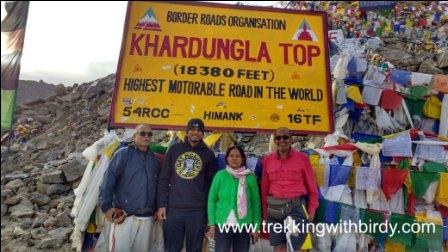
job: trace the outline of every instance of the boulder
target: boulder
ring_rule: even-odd
[[[21,179],[17,178],[17,179],[11,181],[5,185],[5,188],[10,188],[14,190],[18,190],[19,188],[24,186],[25,185],[23,181]]]
[[[2,203],[1,206],[1,216],[4,216],[8,211],[8,206],[7,205]]]
[[[71,182],[77,180],[77,179],[82,177],[86,166],[84,165],[76,159],[72,159],[72,160],[65,164],[61,166],[61,168],[64,174],[67,181],[67,182]]]
[[[33,217],[35,214],[33,207],[30,201],[27,200],[23,198],[20,204],[9,208],[9,211],[11,216],[16,218]]]
[[[21,202],[22,198],[22,197],[18,195],[15,195],[11,197],[5,199],[3,203],[9,206],[13,206],[19,204]]]
[[[30,233],[31,233],[31,238],[37,240],[42,240],[42,239],[45,235],[47,232],[44,228],[40,227],[36,228],[33,228]]]
[[[382,52],[381,50],[381,55],[386,59],[384,60],[389,61],[394,64],[398,64],[396,63],[399,62],[406,60],[412,60],[413,58],[413,56],[405,51],[405,50],[385,48]]]
[[[27,165],[23,167],[22,170],[23,171],[27,173],[28,173],[35,169],[40,169],[36,166],[32,165]]]
[[[9,197],[14,195],[14,193],[12,189],[5,189],[1,191],[1,197]]]
[[[65,185],[59,184],[52,184],[48,186],[46,195],[48,195],[48,196],[61,194],[65,192],[70,190],[70,187]]]
[[[27,229],[32,228],[34,220],[33,222],[33,219],[29,218],[24,218],[26,219],[23,219],[21,226],[22,228]]]
[[[40,182],[47,184],[56,184],[65,183],[65,180],[64,180],[62,171],[58,170],[48,173],[45,173],[40,176]]]
[[[61,213],[56,216],[56,226],[59,227],[64,227],[69,226],[72,222],[72,221],[65,213]]]
[[[52,217],[49,218],[43,222],[43,227],[47,229],[50,229],[56,225],[56,219]]]
[[[23,235],[25,232],[21,227],[17,226],[15,226],[14,229],[13,233],[13,237],[17,238]]]
[[[44,249],[49,249],[58,247],[63,242],[62,240],[50,237],[51,238],[46,238],[42,239],[42,240],[38,246],[40,248],[46,250]]]
[[[98,96],[102,91],[102,88],[95,85],[95,86],[92,85],[88,87],[86,91],[82,94],[82,98],[85,99],[91,99]]]
[[[50,202],[51,198],[41,193],[37,192],[33,192],[30,201],[35,204],[39,206],[39,207],[45,205]]]
[[[437,64],[439,68],[443,68],[448,67],[448,49],[446,49],[438,53],[437,58]]]
[[[71,104],[72,104],[77,101],[81,99],[81,95],[77,92],[72,92],[68,94],[61,98],[61,99],[64,103]]]
[[[38,116],[35,116],[34,119],[38,122],[45,125],[48,124],[50,124],[53,120],[53,116],[51,115],[46,115],[48,116],[42,115]]]
[[[56,86],[54,90],[55,94],[58,96],[62,96],[66,94],[67,92],[66,87],[62,84],[60,84]]]
[[[421,64],[418,72],[423,73],[435,75],[433,74],[442,74],[444,73],[443,70],[440,69],[436,67],[436,63],[431,59],[427,59]]]
[[[72,228],[67,228],[62,227],[55,229],[48,232],[48,235],[54,238],[58,239],[62,241],[66,241],[72,232],[73,231]]]
[[[46,194],[49,186],[48,184],[45,184],[37,182],[36,185],[36,190],[41,193],[44,194]]]
[[[15,179],[20,179],[22,180],[27,178],[30,177],[30,174],[24,173],[9,173],[11,174],[6,174],[5,177],[5,182],[8,183],[10,181],[17,180]]]

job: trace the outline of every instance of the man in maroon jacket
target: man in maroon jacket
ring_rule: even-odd
[[[272,228],[274,224],[280,225],[284,225],[285,219],[289,216],[297,223],[307,223],[313,220],[318,204],[318,189],[310,162],[308,157],[304,154],[291,148],[292,138],[290,130],[286,128],[278,128],[274,134],[274,140],[278,150],[263,159],[263,166],[261,187],[262,195],[263,218],[268,221],[268,227],[270,243],[274,247],[274,251],[286,251],[286,245],[287,241],[285,231],[277,232]],[[300,251],[307,234],[301,232],[297,232],[290,236],[291,240],[291,245],[294,251]]]

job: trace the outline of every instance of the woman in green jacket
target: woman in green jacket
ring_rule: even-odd
[[[225,158],[227,167],[216,174],[214,178],[209,192],[208,201],[208,214],[209,228],[207,233],[208,237],[215,240],[215,252],[229,252],[233,246],[233,252],[248,251],[250,246],[250,241],[254,242],[258,240],[258,235],[261,225],[261,208],[259,192],[256,177],[250,170],[245,168],[246,156],[243,149],[238,146],[233,146],[227,150]]]

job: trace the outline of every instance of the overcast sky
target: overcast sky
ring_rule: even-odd
[[[42,80],[48,83],[69,85],[92,81],[103,77],[116,71],[122,37],[127,2],[37,2],[31,1],[30,5],[23,52],[20,79],[25,80]],[[249,5],[271,5],[276,2],[250,2]]]

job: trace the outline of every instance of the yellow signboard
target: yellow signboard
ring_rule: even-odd
[[[225,5],[205,3],[161,2],[129,2],[121,52],[111,110],[110,127],[127,127],[146,122],[156,128],[184,128],[190,118],[202,118],[208,130],[251,132],[270,131],[279,127],[289,127],[294,133],[315,134],[333,132],[332,105],[328,58],[328,43],[326,21],[326,14],[322,12],[304,12],[281,9]]]

